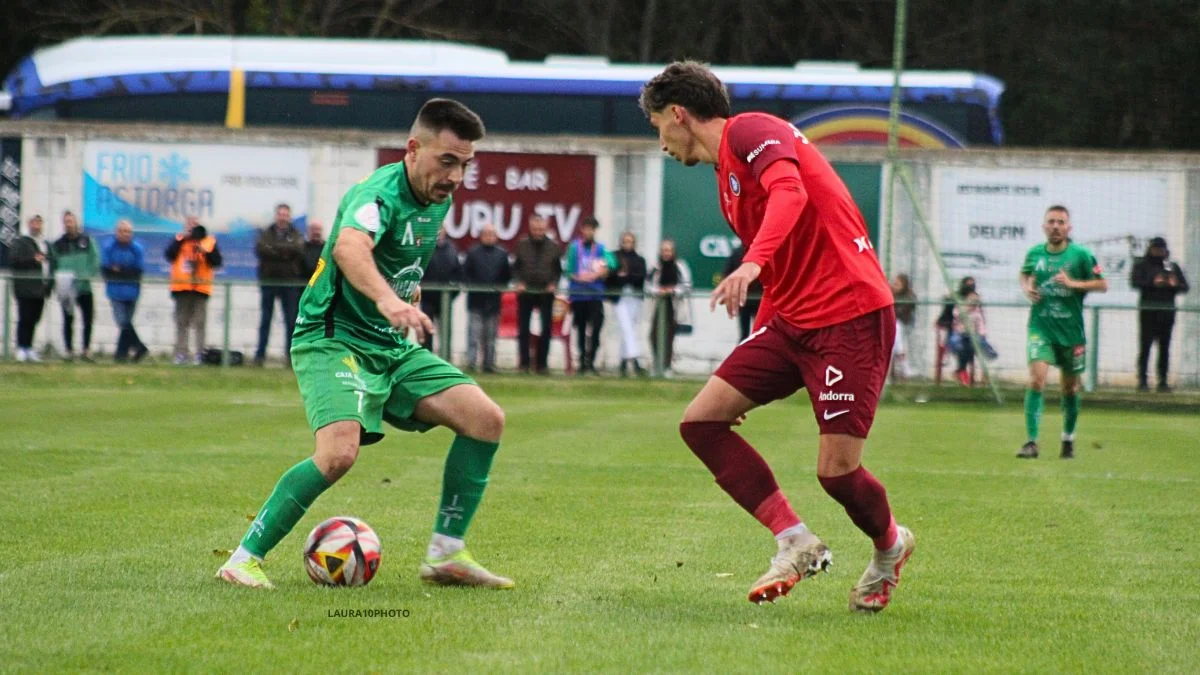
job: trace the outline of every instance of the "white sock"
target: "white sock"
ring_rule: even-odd
[[[440,534],[435,532],[432,537],[427,550],[427,558],[434,560],[442,558],[456,553],[465,547],[465,541],[461,539]]]
[[[232,565],[238,564],[246,561],[252,558],[256,559],[260,562],[262,562],[262,558],[253,554],[240,544],[237,549],[232,553],[227,564]]]
[[[886,560],[889,560],[899,556],[903,550],[903,542],[900,536],[898,534],[895,541],[891,548],[880,550],[877,549],[877,556]]]
[[[1065,441],[1069,441],[1073,442],[1075,440],[1075,436],[1072,432],[1072,434],[1068,434],[1064,432],[1062,435],[1062,440]]]
[[[800,523],[796,525],[788,528],[776,535],[776,540],[781,540],[788,537],[797,536],[802,536],[807,534],[811,535],[810,531],[804,523]]]

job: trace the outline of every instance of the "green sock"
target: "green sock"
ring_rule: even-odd
[[[1073,436],[1076,426],[1081,407],[1081,400],[1078,393],[1062,396],[1062,406],[1064,417],[1064,433],[1069,436]]]
[[[1043,408],[1043,392],[1027,389],[1025,395],[1024,406],[1025,418],[1028,440],[1032,442],[1036,442],[1039,434],[1039,426]]]
[[[451,445],[446,461],[443,482],[443,492],[434,531],[439,534],[462,539],[483,496],[494,455],[499,447],[499,443],[483,441],[459,435]]]
[[[271,495],[260,509],[255,519],[240,544],[257,557],[263,557],[281,541],[292,529],[319,495],[331,485],[310,457],[290,468],[280,479]]]

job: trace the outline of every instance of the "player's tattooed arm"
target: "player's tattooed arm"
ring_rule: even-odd
[[[423,341],[425,335],[434,332],[431,320],[415,306],[404,301],[397,295],[379,271],[372,254],[373,240],[370,235],[352,228],[343,228],[334,247],[333,256],[338,267],[352,286],[374,302],[379,312],[395,328],[414,331],[416,341]]]

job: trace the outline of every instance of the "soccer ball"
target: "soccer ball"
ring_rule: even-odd
[[[304,563],[309,576],[317,584],[331,586],[363,586],[370,582],[378,570],[381,559],[381,548],[378,536],[372,528],[363,521],[354,517],[340,516],[328,519],[316,526],[309,535],[304,547]]]

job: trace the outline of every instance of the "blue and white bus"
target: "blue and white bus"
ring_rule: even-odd
[[[651,133],[636,103],[641,85],[661,69],[661,65],[615,64],[598,57],[551,56],[540,62],[512,61],[500,50],[442,42],[186,36],[81,38],[39,50],[22,61],[5,79],[0,105],[13,118],[163,122],[205,124],[224,124],[231,95],[244,96],[244,125],[343,128],[389,130],[405,128],[424,99],[446,95],[484,112],[491,132],[519,134],[645,137]],[[849,62],[801,62],[792,67],[713,67],[729,87],[736,111],[763,110],[795,121],[814,141],[826,144],[876,144],[884,142],[892,71],[863,69]],[[967,72],[906,71],[901,78],[903,110],[901,141],[903,146],[936,148],[999,145],[1003,139],[997,108],[1004,86],[991,76]]]

